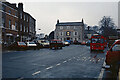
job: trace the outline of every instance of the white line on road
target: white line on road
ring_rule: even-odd
[[[53,68],[53,66],[49,66],[51,67],[46,68],[47,70]]]
[[[68,61],[63,61],[63,63],[66,63]]]
[[[104,72],[105,69],[102,68],[98,78],[98,80],[102,80]],[[105,60],[103,66],[105,66],[106,65]]]
[[[75,57],[72,58],[75,59]]]
[[[62,63],[58,63],[58,64],[55,65],[57,66],[62,65],[60,64]]]
[[[33,76],[40,73],[42,71],[38,71],[32,74]]]
[[[68,59],[69,62],[71,59]]]

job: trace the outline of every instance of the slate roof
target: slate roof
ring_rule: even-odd
[[[83,26],[85,24],[81,22],[59,22],[61,23],[57,23],[56,26]]]
[[[88,34],[97,34],[97,32],[93,30],[85,30],[85,32],[83,33]]]

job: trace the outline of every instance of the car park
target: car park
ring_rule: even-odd
[[[107,65],[111,67],[114,67],[112,66],[120,64],[120,40],[119,40],[115,41],[115,42],[107,52],[106,57],[106,61],[105,59],[106,65]]]
[[[26,44],[29,50],[30,49],[37,49],[37,44],[34,43],[36,42],[27,42]]]
[[[50,47],[48,48],[53,49],[60,49],[58,48],[62,49],[63,45],[62,41],[60,40],[51,40],[50,43]]]

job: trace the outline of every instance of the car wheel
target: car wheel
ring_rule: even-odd
[[[62,47],[59,48],[62,49]]]
[[[90,52],[94,51],[92,50],[91,48]]]

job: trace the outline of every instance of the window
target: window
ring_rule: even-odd
[[[22,11],[20,14],[20,18],[22,19]]]
[[[70,26],[67,26],[67,29],[70,29]]]
[[[63,26],[60,26],[60,29],[63,29]]]
[[[18,16],[17,12],[15,12],[15,16]]]
[[[15,22],[15,30],[17,30],[17,22]]]
[[[26,24],[26,30],[28,33],[28,26]]]
[[[5,6],[3,4],[2,9],[4,12],[5,10]]]
[[[75,31],[75,36],[78,35],[77,31],[76,33]]]
[[[115,51],[120,51],[120,44],[117,44],[113,46],[112,50]]]
[[[105,41],[102,39],[98,39],[100,38],[96,39],[98,38],[92,38],[91,43],[103,43]]]
[[[9,20],[9,29],[11,29],[11,20]]]
[[[7,11],[11,14],[11,10]]]
[[[2,16],[2,27],[5,27],[5,20]]]
[[[59,32],[59,35],[62,36],[63,36],[63,32]]]
[[[22,23],[20,26],[20,31],[22,31]]]
[[[75,29],[76,29],[75,25],[74,28]]]
[[[25,19],[25,13],[24,15],[24,21]]]
[[[27,23],[29,21],[29,17],[27,15]]]
[[[70,31],[67,31],[66,34],[66,36],[70,36]]]
[[[24,25],[24,33],[25,31],[25,23]]]

